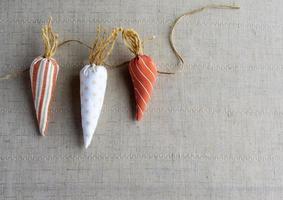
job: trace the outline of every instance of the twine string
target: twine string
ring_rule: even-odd
[[[3,80],[7,80],[18,76],[24,74],[24,73],[29,71],[29,68],[22,70],[20,70],[13,72],[7,74],[0,77],[0,81]]]
[[[66,40],[62,42],[58,45],[58,49],[59,48],[62,46],[64,46],[64,45],[69,43],[74,42],[78,43],[84,46],[89,49],[92,49],[92,47],[85,43],[79,40],[73,39],[68,39],[70,40]]]
[[[219,5],[212,4],[205,6],[188,12],[183,14],[176,19],[173,23],[170,33],[169,37],[169,41],[171,48],[178,59],[181,67],[174,72],[172,72],[173,74],[179,71],[183,68],[184,60],[181,55],[178,51],[175,45],[174,40],[174,34],[176,26],[184,17],[192,16],[193,15],[209,9],[240,9],[240,6],[234,5]]]

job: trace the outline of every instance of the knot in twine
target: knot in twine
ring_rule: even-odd
[[[91,49],[90,50],[89,60],[90,64],[94,64],[99,65],[103,64],[104,62],[111,53],[113,49],[119,33],[120,32],[122,31],[122,28],[117,28],[113,29],[110,35],[108,37],[105,30],[102,31],[100,25],[97,29],[96,33],[96,37],[93,45]]]
[[[124,43],[131,52],[137,56],[143,54],[143,47],[142,42],[140,38],[138,33],[135,30],[131,29],[123,29],[122,32],[122,36]]]
[[[57,49],[58,45],[58,34],[54,33],[54,32],[51,25],[52,18],[50,17],[48,21],[48,24],[43,26],[42,29],[42,37],[44,44],[45,49],[44,56],[45,58],[49,58],[53,56],[55,53]]]

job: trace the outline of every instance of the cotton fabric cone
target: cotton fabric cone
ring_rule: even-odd
[[[129,66],[129,70],[131,78],[133,83],[135,96],[136,104],[136,120],[141,120],[143,117],[145,111],[152,95],[153,88],[155,84],[157,76],[157,70],[156,66],[151,57],[150,57],[146,55],[139,55],[130,61]]]
[[[32,63],[30,68],[30,72],[31,86],[33,98],[39,130],[41,135],[45,136],[47,130],[49,117],[50,115],[51,105],[56,86],[57,78],[59,70],[59,66],[54,58],[44,58],[40,56],[35,59]]]
[[[92,140],[98,121],[101,111],[103,104],[105,93],[107,81],[107,69],[103,66],[97,66],[93,64],[91,65],[86,65],[80,72],[80,82],[81,104],[81,112],[82,124],[84,140],[84,145],[86,149],[89,146]]]

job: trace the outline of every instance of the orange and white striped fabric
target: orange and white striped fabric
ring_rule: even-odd
[[[48,118],[50,114],[50,111],[52,98],[56,85],[57,78],[59,70],[59,66],[54,58],[44,58],[39,55],[32,63],[30,69],[30,75],[32,92],[35,109],[39,128],[41,135],[45,136],[48,124]]]
[[[130,61],[129,66],[129,70],[133,84],[136,102],[136,120],[141,120],[147,107],[147,105],[150,100],[152,93],[154,84],[155,84],[157,76],[157,70],[156,66],[151,57],[150,57],[146,55],[139,55]]]

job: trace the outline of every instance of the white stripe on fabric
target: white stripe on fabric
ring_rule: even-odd
[[[33,81],[32,83],[33,77],[34,65],[38,64],[36,63],[43,57],[38,57],[34,59],[31,65],[30,70],[30,76],[32,85],[33,85]],[[33,93],[35,92],[34,90]]]
[[[139,57],[145,66],[149,71],[152,75],[155,81],[156,78],[155,75],[148,66],[147,66],[142,57]]]
[[[146,107],[147,104],[143,97],[142,97],[140,93],[136,87],[134,87],[135,90],[138,94],[144,103]]]
[[[139,110],[140,109],[142,115],[143,115],[143,111],[137,102],[137,106]]]
[[[152,89],[153,87],[153,86],[151,82],[144,74],[139,68],[140,67],[136,67],[140,73],[149,83],[151,87]]]
[[[131,63],[129,68],[130,72],[134,77],[134,79],[136,79],[144,89],[148,95],[148,96],[150,100],[150,95],[145,87],[136,76],[134,72],[133,73],[131,66],[132,66]]]
[[[44,133],[46,127],[47,119],[49,104],[50,103],[49,100],[50,99],[49,96],[51,96],[52,88],[53,70],[53,65],[51,64],[48,67],[47,78],[46,82],[45,93],[41,110],[41,127]],[[51,61],[49,62],[51,63]]]
[[[44,76],[44,72],[46,59],[42,59],[40,64],[38,73],[37,74],[36,85],[35,102],[35,107],[37,116],[38,118],[38,110],[40,98],[41,93],[41,89],[42,85],[41,87],[43,80],[42,80],[43,78],[42,77]]]

